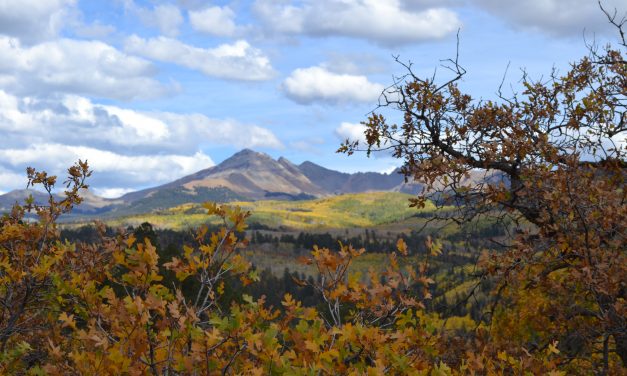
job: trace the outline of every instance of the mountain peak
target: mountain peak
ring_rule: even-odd
[[[267,154],[259,152],[249,149],[243,149],[225,160],[221,163],[216,166],[219,169],[228,169],[245,168],[270,162],[274,162],[273,158]]]
[[[245,148],[241,150],[232,155],[232,157],[240,155],[250,155],[263,154],[248,148]]]

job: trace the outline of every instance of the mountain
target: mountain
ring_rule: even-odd
[[[239,201],[254,201],[267,199],[280,200],[298,200],[323,197],[341,194],[381,191],[398,192],[414,194],[422,191],[423,185],[416,182],[405,182],[398,169],[388,174],[372,172],[344,173],[325,168],[309,161],[296,165],[282,157],[276,160],[267,154],[244,149],[217,165],[162,185],[126,194],[116,199],[108,199],[100,197],[87,190],[80,192],[85,201],[75,209],[70,217],[80,216],[95,217],[112,217],[146,213],[166,209],[183,204],[210,201],[222,202]],[[8,211],[15,202],[22,203],[31,193],[37,203],[45,203],[48,199],[46,194],[32,190],[16,190],[0,196],[0,211]],[[478,172],[471,174],[471,181],[493,180],[495,176],[487,176]]]
[[[7,193],[0,196],[0,210],[5,211],[10,210],[16,202],[17,203],[22,204],[32,194],[35,204],[41,205],[45,204],[48,200],[48,195],[45,193],[31,189],[18,189]]]
[[[98,196],[85,188],[78,193],[83,199],[82,203],[73,209],[73,213],[81,215],[96,214],[106,212],[123,203],[118,199],[109,199]],[[15,203],[23,204],[28,197],[32,195],[35,204],[40,205],[47,205],[49,198],[49,194],[32,189],[17,189],[0,196],[0,211],[5,212],[10,210]],[[55,201],[63,199],[59,194],[54,194]]]
[[[371,191],[389,191],[402,184],[404,181],[403,177],[396,170],[389,174],[385,174],[373,172],[361,172],[350,174],[336,171],[328,169],[308,161],[306,161],[298,166],[301,172],[306,176],[328,192],[334,194],[355,193]]]
[[[129,193],[121,197],[123,201],[131,203],[138,200],[148,198],[164,190],[175,190],[184,192],[192,197],[204,188],[211,189],[221,188],[226,192],[232,192],[234,198],[241,199],[257,200],[266,198],[287,197],[314,197],[326,195],[327,191],[312,182],[293,164],[284,158],[274,159],[266,154],[244,149],[217,165],[197,172],[174,181],[160,186],[136,192]]]

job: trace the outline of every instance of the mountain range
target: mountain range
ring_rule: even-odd
[[[111,217],[150,212],[183,204],[210,201],[224,202],[237,201],[254,201],[267,199],[292,200],[307,199],[349,193],[358,193],[372,191],[393,191],[414,194],[422,190],[422,185],[418,183],[406,183],[402,174],[396,170],[389,174],[372,172],[346,173],[331,170],[308,161],[297,165],[282,157],[276,160],[267,154],[244,149],[217,165],[159,186],[128,193],[118,198],[112,199],[100,197],[87,190],[81,193],[84,202],[73,210],[73,216],[88,216]],[[25,189],[12,191],[0,196],[0,211],[8,211],[15,202],[22,203],[31,193],[36,203],[46,203],[47,195],[41,192]]]

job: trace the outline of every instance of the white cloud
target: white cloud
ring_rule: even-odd
[[[161,96],[172,90],[165,87],[152,77],[157,72],[149,61],[128,55],[103,42],[62,39],[47,42],[24,48],[18,40],[0,36],[0,89],[24,95],[47,95],[53,93],[68,93],[126,100]]]
[[[10,187],[13,189],[21,189],[26,188],[27,180],[25,171],[18,173],[7,169],[0,166],[0,187]],[[0,189],[0,195],[6,192]]]
[[[157,27],[162,34],[173,37],[179,34],[179,28],[184,21],[184,19],[178,7],[172,4],[160,4],[151,9],[139,6],[132,0],[125,0],[124,4],[127,11],[138,16],[140,21],[145,25],[149,27]]]
[[[4,137],[0,147],[0,189],[7,190],[23,187],[24,168],[30,165],[58,175],[63,175],[65,169],[78,159],[87,159],[95,172],[90,184],[101,189],[128,189],[161,184],[213,165],[212,159],[201,151],[207,147],[225,145],[241,148],[248,147],[283,148],[282,144],[270,130],[251,124],[245,124],[229,119],[213,119],[201,114],[180,114],[168,112],[142,112],[110,105],[95,104],[86,98],[78,96],[64,96],[54,99],[49,98],[19,97],[0,90],[0,133]]]
[[[508,0],[472,0],[473,3],[494,14],[504,18],[520,28],[544,32],[552,35],[581,37],[583,32],[604,32],[612,29],[607,19],[600,9],[597,1],[585,0],[530,0],[526,1]],[[602,4],[609,11],[617,10],[619,17],[627,13],[627,6],[624,0],[603,0]]]
[[[282,84],[282,89],[289,98],[299,103],[306,104],[317,102],[329,103],[370,102],[376,101],[384,88],[382,85],[370,82],[366,76],[345,74],[337,74],[329,71],[322,67],[311,67],[307,68],[296,69]]]
[[[179,9],[172,5],[158,5],[154,10],[151,18],[156,25],[162,33],[168,36],[176,36],[178,33],[179,26],[183,23],[184,19]]]
[[[400,167],[395,164],[399,162],[396,160],[391,161],[386,168],[385,166],[380,168],[379,168],[377,172],[384,174],[391,174],[396,171]]]
[[[192,46],[171,38],[161,37],[148,39],[144,39],[135,35],[127,38],[125,47],[128,52],[140,55],[151,59],[178,64],[201,72],[208,76],[236,80],[255,81],[271,79],[274,75],[274,71],[267,56],[260,50],[251,46],[247,41],[239,40],[232,44],[223,44],[213,48],[206,49]]]
[[[364,124],[356,123],[342,122],[341,124],[335,131],[336,136],[342,141],[349,140],[350,142],[357,141],[362,145],[366,145],[365,133],[366,127]]]
[[[112,25],[104,24],[100,21],[96,21],[90,24],[79,23],[75,26],[74,30],[78,36],[86,38],[94,39],[103,38],[115,32],[116,28]]]
[[[188,12],[191,25],[195,30],[217,36],[233,36],[237,29],[236,25],[234,21],[235,17],[235,13],[227,6],[223,7],[215,6],[200,10]]]
[[[442,38],[456,31],[462,24],[453,11],[443,8],[431,8],[420,10],[405,9],[399,0],[306,0],[295,3],[291,1],[257,0],[254,5],[254,11],[267,27],[277,32],[292,34],[302,34],[312,36],[344,36],[364,39],[386,45],[398,45]]]
[[[25,43],[32,43],[56,37],[58,33],[65,23],[70,13],[70,9],[76,4],[76,0],[30,0],[10,1],[4,0],[0,2],[0,34],[3,34],[18,38]]]
[[[37,169],[52,171],[62,171],[71,165],[79,159],[86,160],[96,175],[93,179],[113,181],[122,184],[156,184],[170,181],[182,176],[190,174],[215,165],[210,157],[201,152],[190,155],[173,154],[159,155],[126,155],[89,147],[47,143],[29,145],[27,148],[11,149],[0,149],[0,157],[4,163],[16,167],[27,165],[37,165]]]
[[[158,142],[166,140],[171,134],[166,124],[162,121],[156,118],[132,110],[119,108],[114,106],[102,106],[100,108],[105,110],[108,116],[116,118],[122,125],[127,130],[131,131],[137,140],[147,140],[150,142]],[[92,107],[89,117],[93,119],[94,110],[98,110],[98,107]],[[130,140],[120,142],[125,143]]]
[[[94,104],[87,98],[76,96],[65,96],[60,99],[47,100],[28,97],[20,98],[0,90],[0,131],[16,145],[27,145],[33,143],[55,143],[79,146],[87,144],[105,150],[112,150],[121,153],[131,149],[141,153],[157,154],[162,152],[175,153],[181,150],[198,150],[202,144],[229,145],[240,147],[258,147],[283,148],[282,144],[272,132],[265,128],[228,119],[213,119],[201,114],[182,114],[167,112],[140,112],[115,106]]]
[[[106,187],[108,188],[94,188],[93,191],[95,194],[101,197],[108,198],[118,198],[126,194],[134,191],[133,189],[123,188],[110,188]]]
[[[468,0],[401,0],[402,6],[405,8],[416,10],[423,9],[436,6],[455,6],[462,5]]]
[[[265,128],[254,125],[246,125],[234,120],[218,120],[209,118],[201,114],[185,114],[165,113],[152,113],[151,115],[163,121],[171,126],[171,128],[177,130],[177,142],[171,146],[175,148],[178,143],[189,137],[195,138],[199,142],[202,140],[209,140],[216,144],[221,144],[232,145],[241,148],[248,147],[252,148],[259,147],[266,147],[278,149],[283,148],[283,144],[278,139],[271,131]]]

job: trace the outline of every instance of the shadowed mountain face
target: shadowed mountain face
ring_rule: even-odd
[[[368,172],[364,173],[360,172],[351,174],[334,171],[307,161],[298,166],[301,172],[306,176],[328,192],[332,194],[355,193],[370,191],[389,191],[400,190],[400,186],[404,183],[403,177],[396,171],[389,174],[385,174],[373,172]]]
[[[414,194],[422,191],[422,183],[405,183],[403,176],[396,171],[389,174],[370,172],[349,174],[328,169],[310,162],[295,165],[288,160],[282,157],[277,160],[266,154],[244,149],[219,164],[163,185],[126,194],[116,199],[106,199],[97,196],[88,191],[81,193],[85,201],[72,213],[80,215],[116,216],[143,213],[172,207],[183,204],[209,201],[224,202],[243,200],[279,199],[286,200],[295,200],[347,193],[358,193],[372,191],[393,191]],[[37,203],[46,203],[47,195],[33,190],[16,190],[0,196],[0,211],[7,211],[16,202],[22,203],[32,193]]]

